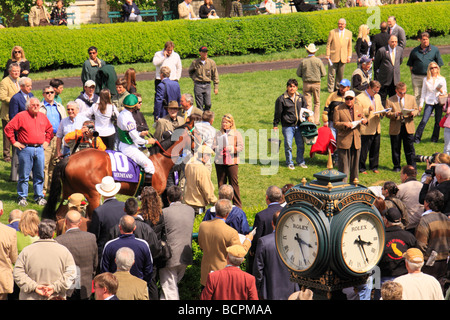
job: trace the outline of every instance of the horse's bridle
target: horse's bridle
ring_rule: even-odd
[[[157,145],[162,151],[161,153],[164,157],[173,159],[179,157],[179,155],[177,155],[175,156],[165,150],[162,146],[158,140],[154,138],[153,134],[152,134],[149,132],[148,134],[154,139],[155,139]],[[195,142],[198,141],[198,140],[193,133],[195,126],[193,126],[192,129],[185,128],[187,131],[191,139],[191,142]]]

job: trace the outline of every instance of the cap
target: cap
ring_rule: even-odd
[[[372,59],[366,56],[362,56],[360,60],[360,63],[364,63],[371,62],[372,60]]]
[[[206,46],[202,46],[199,48],[199,52],[208,52],[208,48]]]
[[[345,87],[349,87],[351,86],[351,82],[347,79],[342,79],[340,83],[340,85],[344,86]]]
[[[403,255],[403,257],[407,260],[411,262],[418,263],[424,262],[424,259],[423,254],[421,250],[416,248],[409,248]]]
[[[232,246],[231,246],[226,249],[229,254],[235,257],[242,258],[247,254],[247,250],[241,245],[234,245]]]
[[[392,207],[383,211],[383,214],[389,222],[397,223],[401,221],[402,215],[400,211],[395,207]]]
[[[138,98],[134,94],[130,94],[126,96],[123,101],[123,106],[126,108],[134,108],[138,103]]]
[[[86,87],[96,86],[96,83],[92,80],[87,80],[84,85]]]
[[[345,92],[344,97],[344,98],[349,97],[353,97],[354,99],[355,95],[354,91],[350,90],[349,90]]]
[[[214,152],[209,146],[205,145],[201,145],[197,150],[197,153],[206,154],[214,154]]]

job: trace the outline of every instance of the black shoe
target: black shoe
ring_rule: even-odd
[[[152,184],[152,178],[153,174],[149,173],[145,173],[144,180],[144,185],[149,186],[153,185]]]
[[[393,171],[395,172],[399,172],[402,170],[399,168],[393,168],[392,172]]]

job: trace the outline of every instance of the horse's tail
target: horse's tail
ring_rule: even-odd
[[[60,199],[61,194],[62,190],[62,179],[64,178],[64,174],[69,158],[70,157],[66,157],[59,161],[55,167],[53,172],[52,179],[50,187],[50,193],[47,202],[46,206],[44,208],[42,215],[42,219],[51,219],[56,220],[56,206]]]

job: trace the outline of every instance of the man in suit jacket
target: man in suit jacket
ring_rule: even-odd
[[[337,131],[338,164],[338,170],[346,174],[350,179],[350,184],[359,176],[359,161],[361,146],[361,125],[367,124],[367,119],[364,118],[363,109],[358,103],[355,103],[355,95],[353,91],[349,90],[344,93],[345,102],[336,107],[334,113],[333,124]],[[347,182],[347,178],[345,178],[343,182]]]
[[[252,233],[247,234],[242,244],[237,231],[233,228],[227,225],[225,221],[232,208],[232,204],[230,200],[226,199],[219,199],[215,205],[216,211],[216,219],[201,222],[199,226],[198,239],[198,244],[203,251],[203,255],[201,263],[201,285],[205,286],[207,281],[208,274],[212,271],[221,270],[227,265],[227,253],[226,248],[233,245],[242,245],[247,252],[250,247],[253,237]]]
[[[192,0],[185,0],[178,5],[178,9],[179,19],[195,19],[197,18],[194,12],[192,4]]]
[[[0,300],[7,300],[8,294],[12,293],[14,285],[13,274],[12,270],[18,256],[17,241],[17,234],[15,229],[6,225],[0,223]],[[4,202],[0,201],[0,218],[3,213],[3,203]]]
[[[369,169],[375,173],[379,173],[378,168],[379,160],[380,140],[381,128],[380,119],[381,113],[375,113],[383,110],[384,109],[378,92],[381,86],[379,82],[373,79],[369,84],[368,88],[363,92],[356,96],[356,103],[359,103],[363,109],[364,117],[367,118],[368,122],[367,126],[361,126],[361,148],[359,166],[360,173],[367,174],[365,165],[368,153],[369,155]]]
[[[49,26],[51,25],[50,20],[50,14],[47,9],[43,2],[43,0],[36,0],[36,5],[31,8],[28,16],[28,20],[30,25],[30,27],[39,26]]]
[[[0,117],[2,121],[2,125],[3,129],[4,129],[10,120],[9,115],[9,106],[11,98],[20,90],[19,84],[18,82],[20,74],[21,69],[19,63],[12,63],[9,67],[8,71],[10,76],[5,77],[0,83],[0,98],[1,104]],[[4,161],[9,162],[11,161],[11,155],[10,150],[11,144],[9,140],[3,131],[3,155]]]
[[[192,245],[192,233],[195,216],[194,208],[182,203],[182,189],[178,186],[174,185],[167,189],[167,197],[170,205],[163,209],[163,214],[165,225],[166,242],[170,246],[172,253],[172,257],[166,263],[164,267],[159,269],[160,282],[161,286],[161,300],[179,300],[179,296],[177,283],[183,278],[187,266],[193,264]]]
[[[103,248],[109,237],[111,228],[118,224],[121,217],[125,215],[124,208],[124,202],[119,201],[114,197],[120,189],[121,185],[120,183],[115,183],[113,178],[109,176],[103,178],[101,183],[96,185],[96,189],[104,198],[103,204],[94,209],[90,224],[87,230],[96,236],[98,249],[98,259],[101,260]]]
[[[242,271],[239,267],[243,261],[247,252],[243,246],[239,245],[234,245],[226,248],[227,256],[227,265],[223,269],[209,273],[207,276],[207,280],[205,288],[202,291],[200,299],[203,300],[258,300],[258,296],[255,281],[255,277],[246,272]]]
[[[91,233],[80,230],[81,214],[75,210],[69,210],[66,215],[65,219],[67,231],[54,239],[59,243],[65,246],[71,253],[77,267],[77,277],[75,281],[74,287],[67,292],[67,299],[70,300],[88,299],[91,294],[92,287],[92,283],[98,264],[98,250],[95,236]]]
[[[398,42],[398,46],[404,49],[406,44],[406,37],[404,29],[397,24],[395,16],[389,16],[387,21],[388,27],[389,25],[388,32],[391,36],[393,35],[397,36]]]
[[[387,22],[383,21],[380,25],[380,33],[376,34],[372,37],[372,44],[370,47],[370,57],[373,59],[380,48],[388,45],[388,41],[390,37],[390,35],[388,32],[388,27]]]
[[[387,114],[387,116],[390,120],[389,132],[391,143],[391,147],[392,159],[394,167],[393,170],[399,172],[401,167],[400,160],[401,156],[400,153],[402,142],[406,160],[408,165],[416,167],[415,156],[414,137],[415,129],[414,118],[420,113],[414,96],[406,94],[407,88],[406,84],[402,82],[399,82],[396,87],[396,95],[387,100],[387,108],[392,108]],[[402,110],[413,110],[406,112]]]
[[[270,234],[274,231],[272,223],[273,214],[282,209],[281,203],[283,202],[283,195],[282,191],[279,187],[275,186],[269,186],[266,191],[265,197],[267,206],[267,208],[257,213],[255,216],[253,227],[254,235],[252,245],[249,251],[249,256],[247,260],[247,267],[250,273],[253,269],[253,263],[255,254],[257,249],[258,239],[266,235]]]
[[[132,266],[135,262],[135,255],[133,250],[127,247],[123,247],[117,250],[116,255],[115,262],[117,266],[117,270],[114,274],[119,284],[116,294],[119,300],[149,300],[149,294],[147,284],[147,282],[131,274],[130,271]]]
[[[326,57],[328,61],[328,92],[331,93],[339,89],[339,84],[344,75],[345,64],[351,62],[352,52],[352,32],[346,29],[346,20],[341,18],[338,23],[338,28],[330,31],[327,42],[326,51]],[[330,67],[330,60],[332,64]]]
[[[258,290],[259,298],[263,300],[287,300],[291,294],[301,289],[297,283],[290,281],[290,274],[289,270],[283,262],[278,253],[275,238],[275,232],[271,233],[258,239],[257,249],[253,269],[253,274],[256,279],[256,285]],[[277,220],[279,215],[279,210],[273,215],[272,222],[272,226],[275,230]]]
[[[387,96],[392,97],[395,93],[395,86],[400,80],[400,66],[403,61],[403,49],[397,45],[398,41],[396,36],[391,36],[389,39],[388,45],[379,49],[375,57],[373,65],[375,80],[379,81],[381,85],[381,88],[379,92],[384,107],[386,104]]]
[[[21,77],[18,81],[21,90],[12,96],[9,105],[9,117],[10,121],[17,113],[27,110],[26,103],[28,99],[34,96],[32,92],[31,93],[32,87],[32,79],[25,77]],[[11,168],[10,181],[14,181],[17,182],[18,178],[18,172],[17,174],[18,166],[18,158],[16,152],[16,148],[12,145],[12,161]]]
[[[160,68],[160,73],[161,81],[158,85],[155,90],[154,115],[154,119],[155,123],[158,119],[162,118],[168,114],[167,105],[172,101],[176,101],[178,105],[180,104],[181,96],[180,86],[178,82],[169,78],[170,76],[171,70],[168,66],[164,66]]]

